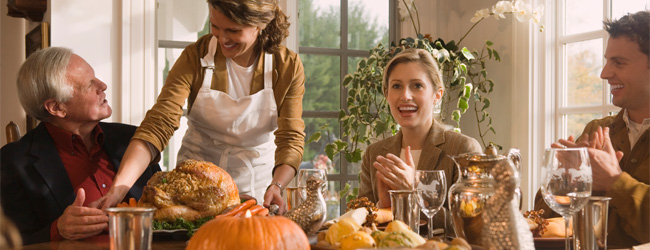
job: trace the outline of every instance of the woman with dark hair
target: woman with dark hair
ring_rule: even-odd
[[[105,208],[121,201],[125,193],[149,162],[156,160],[179,125],[184,101],[188,102],[188,128],[178,155],[178,163],[188,159],[210,161],[224,169],[233,177],[240,192],[264,201],[264,205],[279,204],[281,214],[285,209],[281,196],[282,190],[294,176],[302,160],[304,140],[304,122],[301,117],[305,78],[302,63],[298,55],[280,44],[288,35],[288,18],[279,7],[277,0],[208,0],[211,32],[186,48],[170,71],[156,103],[147,113],[130,144],[109,194],[101,202]]]

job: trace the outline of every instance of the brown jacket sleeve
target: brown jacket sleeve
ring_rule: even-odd
[[[274,92],[278,109],[278,128],[275,132],[275,142],[277,147],[275,155],[275,166],[287,164],[295,168],[297,172],[301,162],[304,148],[305,128],[304,122],[302,118],[302,102],[305,91],[305,80],[304,69],[299,56],[285,48],[286,53],[276,53],[276,68],[278,72],[278,79],[274,85]]]
[[[183,113],[182,107],[190,94],[193,83],[197,81],[197,77],[202,78],[202,69],[200,64],[197,46],[197,42],[186,47],[170,71],[155,104],[146,114],[144,119],[136,131],[132,139],[140,139],[148,142],[155,146],[159,151],[163,150],[180,124],[180,119]]]

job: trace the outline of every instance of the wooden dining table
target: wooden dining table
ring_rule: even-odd
[[[68,240],[47,242],[28,245],[22,247],[23,250],[110,250],[110,238],[108,234],[103,234],[80,240]],[[151,250],[183,250],[187,247],[188,236],[176,233],[177,234],[154,234],[152,242]],[[316,244],[316,235],[308,237],[311,244]]]
[[[103,234],[80,240],[68,240],[47,242],[28,245],[23,246],[23,250],[110,250],[110,238],[108,234]],[[151,250],[185,250],[187,239],[177,238],[169,237],[171,238],[161,238],[153,237]]]

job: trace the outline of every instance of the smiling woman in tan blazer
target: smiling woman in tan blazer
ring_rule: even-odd
[[[418,49],[407,49],[400,53],[389,62],[386,68],[383,82],[384,94],[389,104],[392,116],[401,127],[396,135],[370,145],[364,154],[360,180],[359,197],[368,197],[369,200],[377,203],[378,207],[390,207],[390,201],[387,190],[406,189],[413,189],[415,170],[444,170],[446,174],[448,187],[456,181],[459,175],[458,171],[453,162],[448,156],[472,152],[481,152],[481,146],[475,139],[453,131],[445,129],[441,122],[434,119],[434,105],[440,101],[444,92],[444,87],[439,69],[433,58],[426,50]]]

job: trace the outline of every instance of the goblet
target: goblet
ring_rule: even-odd
[[[569,238],[569,222],[572,215],[582,209],[588,201],[592,190],[592,171],[589,160],[588,152],[586,148],[552,148],[546,149],[543,162],[543,168],[546,172],[542,183],[541,190],[544,200],[551,209],[563,216],[565,224],[565,249],[570,249]]]
[[[446,199],[447,195],[447,189],[445,173],[443,170],[417,170],[415,177],[415,186],[418,196],[418,203],[421,210],[428,218],[428,239],[433,238],[433,231],[434,227],[433,222],[434,215],[440,210]]]

